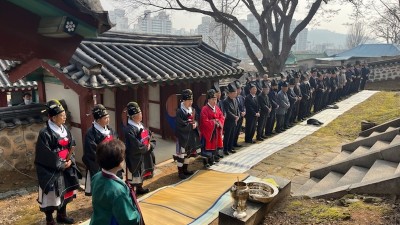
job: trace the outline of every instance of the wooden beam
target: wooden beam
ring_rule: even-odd
[[[12,83],[16,82],[41,67],[42,63],[42,60],[40,59],[34,58],[24,62],[23,62],[18,66],[12,69],[8,72],[10,82]]]
[[[8,106],[7,99],[7,92],[0,92],[0,107],[6,107]]]

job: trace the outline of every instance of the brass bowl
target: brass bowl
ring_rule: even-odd
[[[278,188],[273,185],[267,183],[259,182],[248,182],[247,185],[249,189],[249,196],[248,200],[255,202],[265,203],[269,203],[278,193],[279,192]]]

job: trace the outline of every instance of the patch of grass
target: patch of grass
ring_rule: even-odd
[[[396,118],[400,117],[400,95],[398,95],[394,92],[378,92],[365,101],[359,104],[348,111],[333,121],[327,126],[322,128],[314,134],[317,136],[322,137],[328,136],[332,137],[334,136],[344,138],[348,140],[353,140],[357,137],[360,130],[362,120],[366,120],[380,124]]]
[[[309,219],[316,221],[321,221],[325,220],[334,221],[340,221],[350,219],[350,214],[347,208],[332,206],[323,202],[317,202],[314,200],[308,200],[302,199],[304,200],[293,200],[288,203],[287,207],[286,212],[293,213],[298,215],[302,221],[309,221]]]
[[[310,208],[302,209],[304,210],[300,213],[307,216],[310,216],[318,221],[319,220],[337,220],[335,221],[341,220],[345,220],[350,219],[351,215],[345,209],[337,207],[333,207],[326,205],[317,205],[317,206]]]
[[[378,212],[383,213],[389,212],[391,210],[387,205],[379,204],[380,205],[369,204],[362,201],[360,201],[352,203],[348,206],[350,210],[362,210]]]

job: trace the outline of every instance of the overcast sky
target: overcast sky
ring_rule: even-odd
[[[321,16],[318,16],[318,24],[311,24],[307,27],[310,29],[324,29],[329,30],[334,32],[346,34],[348,30],[348,26],[344,25],[347,23],[351,23],[348,18],[351,12],[352,14],[352,8],[349,6],[345,7],[342,5],[334,4],[330,4],[324,7],[335,10],[340,9],[339,13],[335,16],[329,19],[329,21]],[[173,28],[177,29],[184,28],[187,30],[194,29],[201,23],[201,19],[204,15],[192,13],[184,12],[178,12],[168,11],[167,13],[171,15],[172,19]],[[300,0],[297,8],[298,10],[295,15],[296,20],[302,19],[307,11],[305,3],[305,0]],[[102,5],[105,10],[113,10],[119,6],[112,0],[101,0]],[[245,14],[241,17],[245,18]]]

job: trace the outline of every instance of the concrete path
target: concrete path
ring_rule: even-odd
[[[321,126],[307,125],[306,121],[302,122],[282,133],[274,136],[256,144],[253,144],[236,153],[224,158],[217,164],[212,166],[211,169],[218,171],[232,173],[242,173],[247,171],[261,161],[276,152],[286,147],[295,143],[305,137],[313,133],[322,127],[325,126],[342,114],[358,104],[364,101],[377,92],[378,91],[368,91],[364,90],[336,104],[340,108],[336,109],[327,109],[311,117],[325,123]]]

